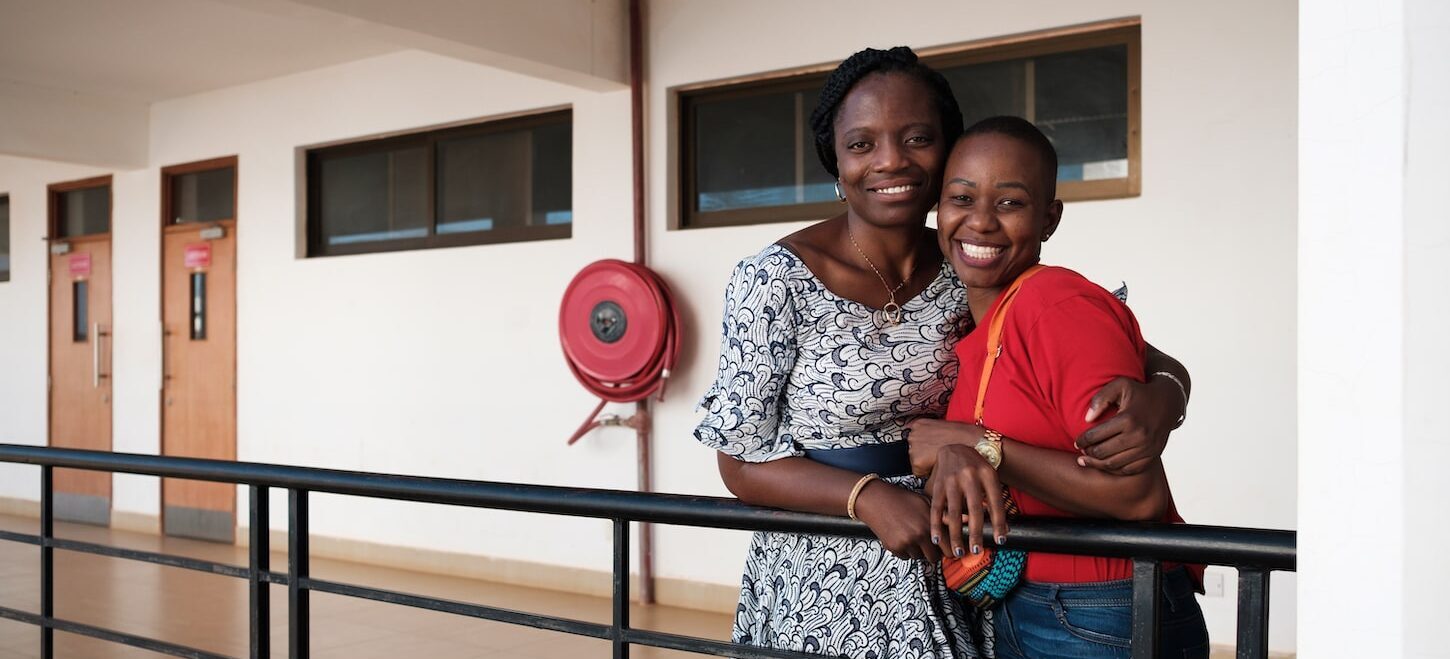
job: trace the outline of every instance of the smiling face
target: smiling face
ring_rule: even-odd
[[[1038,261],[1044,236],[1055,230],[1062,213],[1062,203],[1054,198],[1054,172],[1050,172],[1038,152],[1021,140],[1001,134],[986,133],[971,136],[958,141],[947,162],[937,217],[940,245],[963,284],[993,298],[1020,274]]]
[[[835,143],[841,186],[852,215],[877,226],[897,226],[920,222],[938,199],[942,169],[947,147],[944,143],[939,112],[933,104],[930,87],[910,75],[892,72],[871,74],[861,79],[843,101],[834,123]]]

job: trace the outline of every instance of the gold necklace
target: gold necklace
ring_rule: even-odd
[[[863,251],[855,239],[853,233],[847,223],[848,238],[854,247],[867,263],[881,282],[888,293],[889,301],[879,311],[886,320],[892,325],[899,325],[902,318],[902,310],[896,299],[895,294],[902,289],[914,274],[916,269],[915,265],[910,275],[893,288],[887,282],[881,272]]]

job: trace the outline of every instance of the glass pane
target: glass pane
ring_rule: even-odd
[[[88,281],[73,281],[73,342],[87,342],[89,324],[88,319]]]
[[[1120,45],[1075,52],[949,68],[943,71],[955,92],[967,125],[991,116],[1008,115],[1030,118],[1052,141],[1059,153],[1059,181],[1075,181],[1126,177],[1128,173],[1127,137],[1128,133],[1127,46]]]
[[[202,222],[234,219],[235,185],[235,168],[226,168],[178,175],[170,178],[172,223]]]
[[[536,127],[533,132],[532,203],[530,222],[532,226],[572,224],[572,124],[566,123]]]
[[[826,201],[838,201],[835,192],[835,180],[820,163],[815,147],[814,136],[809,126],[809,117],[819,100],[819,89],[814,88],[800,93],[802,113],[798,121],[802,128],[800,142],[796,145],[801,163],[802,185],[797,192],[797,203],[810,203]]]
[[[1026,116],[1026,60],[1018,59],[955,67],[943,70],[963,113],[964,125],[969,126],[982,119],[999,115]]]
[[[696,178],[696,207],[700,212],[834,200],[833,180],[818,163],[807,119],[816,102],[817,90],[804,92],[780,92],[696,103],[694,110],[694,130]]]
[[[438,142],[437,197],[439,206],[437,232],[441,234],[487,231],[505,227],[521,227],[529,224],[532,198],[529,179],[534,169],[532,135],[529,130],[469,136]]]
[[[419,146],[391,151],[322,159],[321,165],[320,198],[322,230],[328,245],[336,245],[424,237],[428,234],[427,163],[427,147]]]
[[[8,197],[0,197],[0,281],[8,281],[10,269],[10,235],[9,204]]]
[[[58,237],[71,237],[95,234],[108,233],[110,220],[110,186],[102,186],[93,188],[74,190],[61,193],[57,196]]]
[[[1053,142],[1059,153],[1059,179],[1064,181],[1121,178],[1128,176],[1128,107],[1127,46],[1115,46],[1037,58],[1035,79],[1036,109],[1035,123]]]
[[[206,339],[206,272],[193,272],[190,276],[190,340]]]

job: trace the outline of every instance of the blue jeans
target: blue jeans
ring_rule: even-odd
[[[1110,658],[1129,658],[1131,653],[1132,580],[1081,584],[1022,583],[994,608],[995,648],[997,659]],[[1160,657],[1206,659],[1209,654],[1209,642],[1203,615],[1195,596],[1193,582],[1184,568],[1176,568],[1164,571],[1159,608]]]

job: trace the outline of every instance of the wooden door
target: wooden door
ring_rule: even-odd
[[[162,381],[162,455],[228,460],[236,460],[236,321],[235,158],[165,168],[163,180],[162,309],[163,346]],[[164,478],[162,490],[163,529],[166,534],[232,543],[235,536],[235,485]]]
[[[112,449],[112,382],[110,367],[112,361],[111,254],[109,234],[59,239],[52,243],[50,262],[50,391],[49,416],[50,446],[108,451]],[[109,526],[111,506],[111,476],[108,472],[56,469],[54,477],[54,515],[59,519]]]

